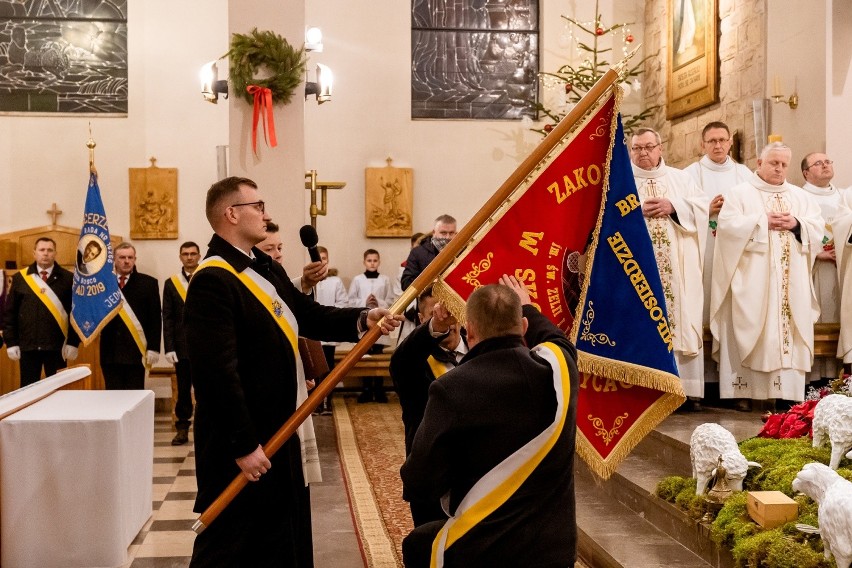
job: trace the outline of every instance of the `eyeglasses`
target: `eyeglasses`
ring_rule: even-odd
[[[261,201],[252,202],[244,203],[238,203],[230,205],[230,207],[253,206],[257,208],[261,213],[265,213],[265,202],[261,200]]]
[[[705,140],[704,143],[713,146],[717,145],[722,145],[731,141],[730,140],[729,138],[714,138],[716,139]]]
[[[637,146],[635,145],[631,147],[632,152],[640,153],[643,151],[649,153],[662,144],[649,144],[642,146]]]
[[[825,159],[827,160],[823,160],[817,161],[807,167],[806,169],[809,169],[815,167],[822,167],[823,165],[828,166],[832,165],[834,162],[829,159]]]

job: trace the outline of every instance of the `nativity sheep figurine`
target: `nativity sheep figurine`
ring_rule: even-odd
[[[708,484],[712,478],[713,471],[719,464],[720,455],[722,460],[721,464],[727,471],[727,481],[731,489],[735,491],[742,491],[744,479],[749,467],[761,467],[759,463],[747,461],[739,449],[733,435],[720,425],[713,423],[704,423],[695,428],[690,441],[690,453],[692,465],[692,475],[697,481],[696,494],[701,495],[706,492]]]
[[[813,440],[813,448],[822,446],[827,435],[832,447],[831,459],[829,466],[835,470],[839,467],[840,461],[844,453],[852,449],[852,397],[839,394],[833,394],[825,397],[819,401],[814,410],[814,416],[812,424]],[[851,452],[846,457],[850,457]]]
[[[826,559],[834,558],[838,568],[849,568],[852,563],[852,483],[843,478],[831,468],[821,463],[807,463],[798,474],[792,485],[793,490],[806,494],[818,504],[818,514],[819,530],[823,541]]]

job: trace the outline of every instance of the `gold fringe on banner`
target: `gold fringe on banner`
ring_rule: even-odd
[[[626,362],[606,358],[578,351],[578,370],[582,373],[594,374],[598,376],[676,395],[686,401],[679,377],[663,371]]]
[[[438,301],[444,305],[457,320],[460,326],[466,325],[465,311],[466,303],[457,292],[445,283],[442,277],[439,277],[433,285],[433,295]]]

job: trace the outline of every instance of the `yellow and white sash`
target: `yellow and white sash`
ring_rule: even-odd
[[[521,486],[542,462],[559,439],[566,423],[571,392],[569,370],[562,350],[553,343],[547,342],[535,347],[533,351],[548,362],[552,368],[557,404],[554,420],[546,429],[496,466],[478,481],[464,497],[453,516],[449,518],[433,543],[430,567],[443,568],[445,550],[508,500]]]
[[[34,273],[27,275],[24,268],[22,271],[25,281],[49,311],[59,326],[66,340],[68,336],[68,315],[62,304],[60,299],[41,277],[38,273]]]
[[[170,277],[170,279],[182,300],[185,302],[186,300],[187,289],[185,285],[181,274],[177,274]]]
[[[141,324],[125,296],[121,292],[122,304],[118,314],[126,326],[134,340],[141,355],[143,366],[148,367],[146,354],[147,352],[147,340],[143,328]]]
[[[434,356],[430,355],[427,359],[427,362],[432,372],[435,379],[437,379],[450,370],[450,369],[446,364],[441,362],[437,360]]]
[[[271,283],[249,267],[242,272],[238,272],[220,256],[213,256],[206,259],[199,265],[194,274],[195,276],[203,269],[210,267],[217,267],[228,271],[240,281],[264,307],[276,323],[293,350],[297,374],[296,407],[300,406],[308,397],[304,369],[298,350],[298,323],[295,316]],[[299,427],[297,431],[299,436],[301,448],[303,472],[306,484],[322,481],[316,436],[310,415]]]

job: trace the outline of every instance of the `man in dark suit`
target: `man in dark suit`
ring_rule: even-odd
[[[13,360],[20,360],[21,387],[37,382],[41,378],[42,368],[47,377],[66,367],[66,361],[77,359],[79,338],[68,324],[68,315],[71,311],[73,274],[55,263],[56,245],[53,239],[41,236],[35,243],[34,252],[35,261],[27,269],[14,275],[10,289],[5,300],[4,337],[9,358]]]
[[[136,248],[126,241],[117,246],[114,253],[116,274],[124,301],[121,311],[101,330],[100,361],[107,390],[136,390],[144,388],[145,370],[158,361],[161,343],[161,309],[158,282],[154,277],[136,271]]]
[[[420,325],[413,330],[393,352],[390,362],[390,374],[399,398],[405,431],[405,442],[406,456],[410,453],[415,435],[424,415],[431,383],[456,366],[468,350],[456,320],[432,297],[432,287],[428,286],[418,297],[418,305]],[[403,494],[403,498],[410,502],[411,513],[415,527],[428,522],[447,518],[438,499],[422,501]]]
[[[387,310],[341,309],[319,305],[293,286],[282,266],[254,246],[264,240],[269,219],[255,182],[231,176],[212,185],[207,194],[206,215],[215,232],[205,259],[193,276],[185,304],[184,321],[196,398],[195,439],[198,492],[194,511],[203,512],[238,474],[251,482],[196,539],[191,566],[280,566],[305,567],[313,565],[310,511],[307,505],[299,438],[294,434],[271,459],[261,448],[296,409],[297,335],[329,341],[351,341],[368,328],[380,324],[385,334],[399,325],[398,318],[384,320]]]
[[[449,215],[445,214],[437,217],[430,239],[426,239],[422,244],[411,249],[401,277],[401,286],[403,290],[407,289],[413,282],[457,233],[457,220]]]
[[[573,467],[578,376],[575,361],[575,349],[563,332],[531,306],[526,289],[512,277],[503,276],[500,284],[481,287],[468,297],[465,323],[470,351],[461,364],[431,384],[425,414],[401,474],[406,493],[414,498],[440,499],[451,516],[448,520],[430,522],[414,529],[402,543],[406,568],[429,566],[435,544],[435,566],[521,566],[554,567],[574,566],[576,554],[576,534]]]
[[[183,325],[184,305],[190,278],[198,266],[200,258],[200,247],[194,242],[189,241],[182,244],[179,249],[179,257],[183,267],[179,272],[166,280],[163,289],[163,337],[165,345],[165,356],[167,361],[174,365],[177,382],[177,399],[175,405],[175,414],[177,419],[175,424],[176,434],[172,441],[172,445],[181,445],[188,442],[188,434],[193,410],[191,373]]]

